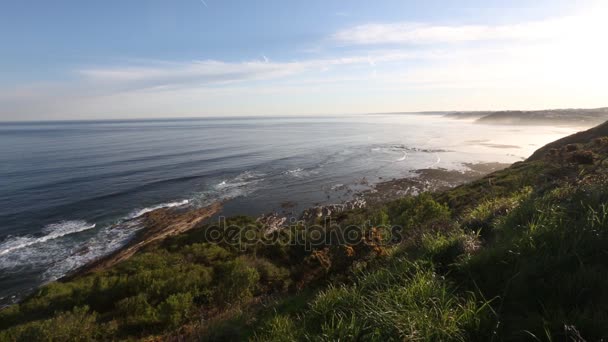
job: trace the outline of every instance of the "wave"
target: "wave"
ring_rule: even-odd
[[[230,188],[247,186],[248,185],[257,183],[264,180],[265,173],[263,173],[252,171],[244,171],[239,174],[233,178],[229,180],[223,180],[214,187],[217,189]]]
[[[284,175],[293,177],[298,178],[304,178],[312,175],[316,175],[320,173],[320,168],[324,166],[324,165],[319,164],[315,169],[306,169],[298,168],[284,171],[282,174]]]
[[[407,157],[407,152],[404,151],[403,154],[404,155],[400,158],[395,161],[405,161]]]
[[[288,170],[282,173],[285,175],[288,175],[296,177],[298,177],[298,178],[303,176],[304,170],[301,168],[295,168],[297,169]]]
[[[129,219],[134,219],[140,217],[145,214],[153,211],[156,210],[164,208],[169,208],[180,207],[188,205],[190,202],[190,200],[181,200],[183,201],[170,202],[161,204],[154,206],[141,209],[133,211],[133,212],[126,217]]]
[[[55,280],[76,269],[88,263],[115,251],[125,245],[136,233],[144,227],[140,218],[146,213],[159,209],[185,206],[190,204],[191,200],[181,200],[157,205],[136,210],[118,220],[113,224],[104,225],[91,235],[84,237],[71,237],[71,235],[93,229],[97,225],[81,220],[63,221],[45,226],[42,230],[42,236],[34,236],[8,237],[4,242],[0,243],[0,271],[17,276],[24,270],[39,270],[40,274],[39,282],[44,283]]]
[[[334,191],[338,190],[343,189],[347,186],[343,185],[345,184],[340,183],[336,184],[330,187],[330,190]]]
[[[17,250],[45,242],[51,240],[92,229],[96,227],[96,224],[91,224],[85,221],[79,220],[75,221],[64,221],[57,223],[48,225],[42,230],[47,234],[40,237],[29,236],[19,237],[13,237],[9,238],[0,245],[0,256],[10,253]]]
[[[93,237],[74,246],[59,259],[58,254],[54,254],[55,262],[47,268],[42,275],[43,282],[48,282],[58,279],[72,271],[78,268],[113,252],[119,249],[132,239],[139,230],[143,229],[144,226],[139,219],[133,219],[104,227]],[[53,253],[50,249],[45,253]]]
[[[441,162],[441,159],[439,155],[437,153],[436,155],[436,159],[435,163],[430,166],[433,167],[437,165]]]
[[[232,199],[243,196],[246,196],[257,189],[257,185],[265,179],[266,174],[254,171],[245,171],[232,178],[228,179],[223,179],[208,190],[201,192],[194,196],[192,200],[193,205],[200,206],[204,206],[219,201]]]

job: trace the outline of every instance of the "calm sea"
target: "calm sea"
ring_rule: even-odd
[[[448,119],[435,115],[403,115],[405,114],[326,117],[220,118],[165,120],[18,123],[0,123],[0,302],[12,302],[29,291],[121,246],[140,228],[129,220],[155,208],[201,206],[219,200],[228,200],[224,213],[257,215],[281,209],[282,202],[291,201],[295,211],[318,204],[344,201],[353,194],[339,190],[346,185],[412,176],[411,170],[430,167],[462,170],[462,163],[491,161],[514,162],[525,158],[541,145],[574,132],[572,128],[498,126],[480,125],[467,121]]]

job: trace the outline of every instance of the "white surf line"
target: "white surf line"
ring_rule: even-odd
[[[25,237],[23,239],[24,242],[17,244],[13,246],[9,246],[5,249],[0,252],[0,256],[13,252],[13,251],[28,247],[42,243],[69,235],[82,232],[96,227],[96,224],[91,224],[89,225],[84,225],[78,228],[65,231],[53,232],[39,238]]]
[[[437,165],[441,162],[441,159],[437,153],[435,153],[436,159],[437,157],[436,162],[429,166],[429,168],[433,167]]]
[[[167,208],[181,207],[190,204],[190,200],[186,199],[186,200],[172,202],[164,203],[150,207],[148,207],[141,209],[133,211],[132,213],[127,216],[127,219],[135,219],[149,212],[160,209]]]
[[[405,161],[407,157],[407,152],[403,151],[403,155],[400,159],[396,160],[397,162],[401,161]]]

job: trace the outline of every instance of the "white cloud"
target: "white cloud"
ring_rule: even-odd
[[[379,51],[374,54],[356,55],[336,58],[316,59],[288,62],[277,62],[271,61],[266,58],[262,61],[258,60],[239,62],[226,62],[214,60],[210,60],[175,63],[151,63],[147,65],[133,66],[120,66],[89,68],[75,71],[90,83],[105,86],[115,85],[121,89],[142,88],[164,86],[225,84],[229,83],[277,79],[320,71],[325,72],[333,68],[366,65],[375,67],[377,62],[387,62],[419,58],[432,58],[432,52],[416,53],[395,50],[393,51]]]
[[[104,67],[80,70],[77,72],[90,81],[101,82],[131,82],[136,83],[145,82],[161,84],[188,83],[192,82],[205,83],[217,83],[222,82],[252,80],[285,76],[301,71],[305,66],[301,63],[273,63],[258,61],[251,61],[239,63],[231,63],[212,60],[178,63],[161,63],[146,66]]]
[[[363,45],[380,44],[423,44],[456,43],[479,41],[483,42],[494,41],[522,40],[526,41],[555,38],[568,33],[572,27],[579,24],[578,18],[564,18],[560,19],[507,25],[438,25],[423,23],[402,22],[398,23],[376,23],[360,25],[342,30],[332,35],[332,40],[345,44],[359,44]]]

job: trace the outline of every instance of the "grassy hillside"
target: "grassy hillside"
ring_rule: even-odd
[[[146,247],[132,258],[110,268],[66,281],[48,284],[22,303],[0,311],[0,341],[121,339],[228,340],[290,341],[295,340],[388,340],[461,341],[470,340],[593,341],[608,338],[608,163],[608,124],[559,141],[540,150],[528,160],[446,192],[408,197],[370,208],[337,214],[330,226],[313,228],[296,225],[268,235],[251,217],[230,218],[227,229],[206,225]]]

